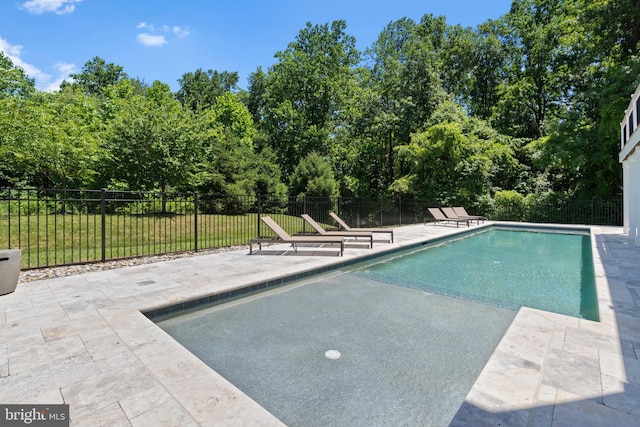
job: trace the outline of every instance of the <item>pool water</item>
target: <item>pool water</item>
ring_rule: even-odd
[[[516,309],[525,306],[592,320],[599,321],[590,236],[586,234],[568,234],[514,230],[490,229],[472,236],[446,242],[435,247],[426,247],[408,254],[389,257],[384,260],[349,273],[364,278],[476,301],[506,308]]]
[[[391,426],[445,426],[449,424],[515,316],[516,311],[338,273],[333,273],[161,321],[157,324],[200,359],[288,426],[348,426],[352,427]]]

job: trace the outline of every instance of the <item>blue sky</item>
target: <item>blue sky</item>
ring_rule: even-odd
[[[451,25],[475,26],[489,19],[496,19],[508,12],[512,0],[493,0],[486,2],[475,0],[274,0],[270,1],[248,0],[221,1],[217,0],[3,0],[0,4],[0,49],[27,72],[40,90],[54,90],[71,73],[80,72],[85,63],[96,56],[121,66],[130,77],[137,77],[148,83],[159,80],[170,85],[174,91],[179,87],[177,80],[184,74],[198,69],[237,72],[240,76],[240,86],[246,89],[246,77],[260,65],[266,71],[274,62],[274,54],[285,49],[307,23],[324,24],[340,19],[346,20],[348,34],[355,37],[360,51],[370,46],[387,24],[406,16],[418,22],[424,14],[443,15]]]

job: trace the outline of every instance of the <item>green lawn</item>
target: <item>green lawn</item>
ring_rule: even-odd
[[[86,214],[44,214],[8,218],[0,216],[0,248],[22,248],[22,268],[36,268],[56,265],[75,264],[102,260],[102,227],[100,215]],[[105,260],[194,250],[196,241],[194,227],[195,219],[193,215],[106,215],[105,220]],[[232,215],[212,215],[198,214],[198,250],[247,244],[251,238],[258,235],[258,214]],[[303,231],[304,227],[301,218],[281,214],[272,216],[291,234]],[[274,234],[262,223],[260,232],[262,236]]]

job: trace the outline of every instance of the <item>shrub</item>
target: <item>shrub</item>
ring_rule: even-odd
[[[493,198],[494,202],[494,211],[491,219],[502,220],[523,221],[526,216],[526,200],[524,196],[516,191],[512,190],[503,190],[495,193]]]

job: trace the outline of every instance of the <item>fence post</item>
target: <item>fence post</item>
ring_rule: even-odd
[[[305,214],[307,213],[307,196],[305,195],[304,194],[303,199],[302,213]],[[306,229],[307,223],[306,221],[303,221],[303,233],[305,234],[307,233]]]
[[[261,219],[260,221],[261,215],[261,196],[258,192],[257,196],[257,237],[261,237]]]
[[[11,207],[11,203],[12,199],[11,198],[12,190],[10,189],[8,190],[7,207],[7,214],[8,226],[7,230],[8,236],[7,235],[8,243],[7,249],[11,249],[11,213],[12,215]],[[18,216],[18,223],[20,223],[20,219]]]
[[[104,262],[106,261],[106,191],[103,187],[101,190],[101,261]]]
[[[198,253],[198,194],[196,191],[194,194],[194,251]]]
[[[546,202],[546,223],[550,223],[550,202]]]
[[[381,226],[384,225],[383,222],[383,199],[381,196],[380,201],[380,224]]]
[[[399,225],[402,225],[402,201],[401,196],[398,196],[399,215]]]

